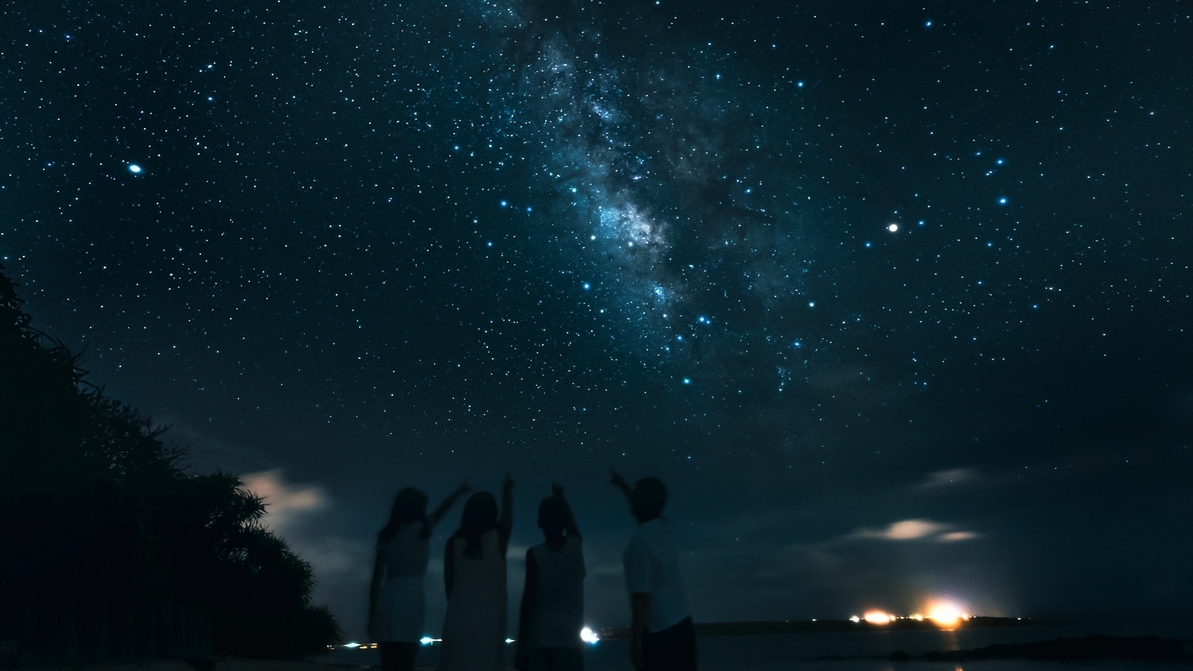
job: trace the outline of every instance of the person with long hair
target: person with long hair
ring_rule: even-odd
[[[583,671],[584,661],[580,632],[582,627],[585,568],[580,532],[561,486],[553,482],[551,496],[543,499],[539,505],[538,523],[546,541],[527,550],[525,563],[526,573],[514,666],[520,671]]]
[[[447,542],[444,559],[444,576],[448,602],[445,619],[439,671],[499,671],[505,668],[505,644],[507,619],[506,568],[506,555],[512,528],[512,496],[514,482],[507,472],[503,483],[501,511],[493,494],[484,491],[473,494],[465,504],[460,527]]]
[[[430,556],[429,540],[433,528],[461,496],[471,490],[465,481],[443,501],[429,516],[426,512],[427,498],[426,493],[410,487],[403,488],[395,498],[388,523],[379,531],[369,602],[368,634],[379,643],[383,671],[410,671],[414,669],[420,639],[424,636],[425,598],[425,575]]]

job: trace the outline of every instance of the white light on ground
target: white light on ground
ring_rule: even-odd
[[[595,644],[600,640],[599,635],[589,627],[584,627],[580,633],[581,640],[588,644]]]

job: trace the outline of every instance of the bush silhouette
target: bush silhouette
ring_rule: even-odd
[[[328,609],[310,603],[314,579],[310,565],[260,525],[264,502],[244,490],[237,476],[221,472],[201,476],[185,469],[185,450],[161,439],[166,429],[87,382],[80,358],[60,341],[33,328],[13,283],[0,265],[0,539],[0,588],[5,592],[4,623],[68,609],[130,609],[156,603],[175,603],[209,612],[215,652],[248,656],[294,656],[322,652],[341,635]]]

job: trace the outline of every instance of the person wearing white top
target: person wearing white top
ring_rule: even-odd
[[[383,671],[405,671],[414,669],[420,638],[424,636],[425,594],[425,576],[430,554],[429,541],[432,530],[460,496],[470,490],[466,481],[447,497],[429,517],[426,512],[427,498],[425,493],[410,487],[402,489],[395,498],[388,523],[379,533],[370,593],[367,631],[373,641],[379,641]]]
[[[631,601],[631,660],[638,671],[696,671],[695,633],[688,607],[685,587],[679,562],[679,553],[669,520],[661,515],[667,500],[666,487],[655,477],[641,478],[632,489],[621,475],[612,470],[612,484],[622,491],[639,526],[626,549],[623,559],[627,586]]]
[[[529,549],[526,556],[526,574],[514,666],[520,671],[583,671],[584,662],[580,632],[583,621],[583,581],[586,575],[580,533],[560,485],[552,483],[552,496],[541,500],[537,524],[545,535],[545,542]]]

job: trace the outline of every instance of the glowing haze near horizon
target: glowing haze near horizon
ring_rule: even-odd
[[[596,627],[627,621],[619,561],[632,524],[606,480],[608,467],[663,477],[672,491],[671,515],[684,527],[685,571],[699,621],[917,613],[935,600],[972,614],[1072,617],[1182,612],[1191,590],[1188,481],[1193,407],[1189,206],[1190,11],[1179,3],[799,4],[491,0],[442,4],[362,1],[180,4],[171,8],[112,1],[9,8],[0,33],[0,260],[21,287],[37,326],[86,351],[91,380],[172,426],[200,469],[233,469],[272,503],[268,521],[316,566],[319,601],[330,603],[350,634],[360,634],[373,537],[397,488],[414,483],[438,499],[463,477],[492,490],[506,468],[519,480],[509,603],[518,603],[524,547],[537,542],[534,508],[553,478],[568,487],[586,540],[588,619]],[[444,608],[433,561],[430,623]],[[454,513],[435,540],[437,561]]]

